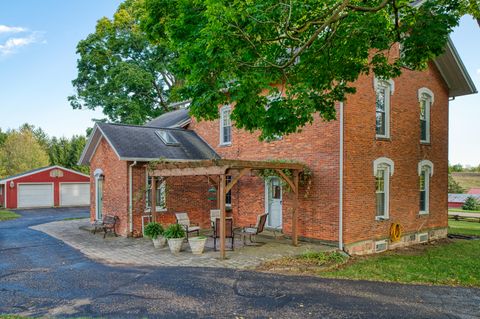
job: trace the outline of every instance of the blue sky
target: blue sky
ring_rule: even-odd
[[[96,21],[103,16],[112,17],[121,0],[16,0],[0,2],[0,128],[4,130],[17,127],[26,122],[41,127],[51,136],[70,136],[74,134],[85,134],[85,128],[93,126],[91,119],[103,117],[100,111],[72,110],[66,98],[74,92],[70,82],[76,77],[76,44],[94,30]],[[476,166],[480,164],[480,94],[472,96],[460,97],[450,103],[450,115],[449,159],[453,163],[462,163]],[[451,36],[477,88],[480,88],[480,28],[471,17],[463,17],[460,25]]]

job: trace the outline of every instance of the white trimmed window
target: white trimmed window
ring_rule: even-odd
[[[164,180],[160,180],[158,177],[156,180],[156,193],[155,191],[156,197],[156,211],[164,211],[167,209],[166,206],[166,181]],[[146,210],[150,210],[151,208],[151,197],[152,177],[150,176],[147,177],[146,188]]]
[[[433,103],[434,99],[434,95],[432,91],[427,88],[422,88],[418,90],[418,95],[420,110],[420,141],[423,143],[430,143],[430,119],[431,107]]]
[[[419,163],[418,167],[419,181],[419,214],[429,214],[429,208],[430,186],[430,179],[433,174],[433,163],[427,160],[424,160]]]
[[[390,99],[393,94],[394,90],[394,84],[393,80],[385,80],[374,78],[374,86],[376,98],[376,138],[390,138],[390,110],[391,106]]]
[[[375,190],[376,198],[376,207],[375,218],[378,220],[384,220],[389,218],[389,202],[390,182],[390,178],[392,174],[393,176],[394,166],[393,161],[387,158],[380,158],[374,161]]]
[[[232,136],[231,131],[232,133],[231,121],[230,117],[231,111],[231,107],[228,105],[224,105],[220,110],[220,145],[229,145],[231,144]]]

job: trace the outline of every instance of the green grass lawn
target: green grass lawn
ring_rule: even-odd
[[[319,274],[324,277],[354,279],[409,283],[423,283],[441,285],[454,285],[480,287],[480,258],[480,240],[446,240],[431,244],[417,245],[376,255],[361,257],[353,257],[349,262],[335,270]],[[449,220],[449,233],[480,236],[480,223],[476,222]]]
[[[15,213],[9,211],[1,210],[0,211],[0,221],[3,221],[15,219],[21,217],[21,216]]]
[[[480,240],[456,240],[443,242],[435,245],[428,244],[395,251],[391,251],[372,256],[353,258],[350,262],[336,270],[319,274],[323,277],[380,281],[410,283],[417,283],[441,285],[454,285],[474,287],[480,287],[480,259]]]
[[[449,225],[448,232],[451,234],[469,235],[473,235],[480,236],[480,224],[477,219],[475,220],[470,221],[460,220],[462,221],[449,220]]]
[[[480,210],[467,210],[459,209],[451,208],[447,210],[450,212],[458,212],[473,213],[480,213]]]

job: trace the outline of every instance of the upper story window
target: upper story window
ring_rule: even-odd
[[[418,96],[420,108],[420,141],[423,143],[430,143],[430,112],[434,99],[434,95],[432,91],[426,88],[422,88],[418,90]]]
[[[393,80],[385,80],[374,78],[374,86],[376,97],[376,138],[390,138],[390,98],[394,91],[394,84]]]
[[[156,180],[156,192],[155,190],[156,198],[155,197],[156,204],[156,210],[159,211],[166,210],[166,181],[164,180],[160,180],[158,177]],[[151,197],[152,177],[150,176],[147,177],[146,198],[146,208],[148,211],[151,207]]]
[[[374,168],[376,200],[376,213],[375,215],[377,220],[384,220],[389,218],[389,206],[390,178],[393,173],[394,169],[394,165],[393,161],[387,158],[382,157],[374,161]]]
[[[232,130],[230,117],[231,111],[231,107],[228,105],[224,105],[220,110],[220,145],[230,145],[232,137],[231,132]]]
[[[430,178],[433,174],[433,163],[427,160],[424,160],[418,163],[419,185],[420,198],[419,203],[419,214],[429,214],[429,208],[430,186]]]

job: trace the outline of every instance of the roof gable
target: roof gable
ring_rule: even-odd
[[[184,129],[162,128],[161,130],[167,131],[179,143],[174,145],[169,145],[164,143],[157,133],[159,128],[155,127],[115,124],[97,123],[89,139],[80,159],[79,164],[85,165],[89,163],[102,137],[105,138],[120,160],[139,161],[149,161],[161,158],[172,160],[200,160],[220,158],[216,152],[202,139],[193,131]]]
[[[0,179],[0,184],[3,184],[11,180],[13,180],[31,175],[33,175],[42,172],[53,169],[59,169],[63,170],[79,175],[90,178],[90,176],[74,170],[70,169],[57,165],[53,165],[51,166],[38,168],[34,169],[18,174],[7,177],[3,179]]]

